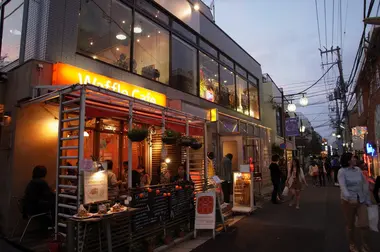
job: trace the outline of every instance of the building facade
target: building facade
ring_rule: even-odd
[[[1,182],[6,188],[0,192],[1,203],[1,217],[11,223],[15,217],[10,215],[10,209],[16,207],[10,196],[21,196],[31,176],[34,165],[42,164],[48,167],[48,181],[54,185],[57,153],[57,135],[46,130],[48,120],[56,118],[57,108],[48,104],[29,108],[24,110],[17,107],[18,103],[33,97],[37,86],[62,86],[76,84],[91,84],[158,105],[171,107],[212,121],[207,128],[210,133],[206,148],[216,153],[218,164],[227,150],[234,152],[234,170],[242,164],[253,162],[257,173],[268,172],[271,150],[270,127],[262,125],[263,107],[262,74],[260,64],[214,23],[210,9],[201,2],[186,0],[171,1],[157,0],[153,1],[139,0],[73,0],[51,1],[12,0],[1,2],[2,16],[0,107],[2,115],[0,160],[3,164]],[[231,150],[227,147],[234,142],[239,143],[237,149]],[[211,120],[211,111],[215,112],[215,120]],[[121,167],[122,158],[117,159]]]
[[[376,176],[380,175],[380,171],[379,158],[378,154],[380,141],[380,101],[378,98],[380,94],[380,59],[379,55],[380,37],[380,28],[373,28],[370,34],[370,38],[365,49],[358,69],[359,71],[358,77],[354,83],[355,86],[353,90],[355,95],[352,101],[349,113],[349,124],[353,134],[353,141],[352,145],[358,154],[362,155],[365,160],[369,165],[371,175]],[[358,131],[362,127],[366,127],[366,132]]]

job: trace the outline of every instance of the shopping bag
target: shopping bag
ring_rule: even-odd
[[[287,186],[286,186],[283,191],[282,195],[284,196],[288,196],[289,191],[289,187]]]
[[[379,210],[377,205],[372,205],[368,207],[367,206],[369,222],[369,226],[372,231],[379,232],[378,226],[379,220]]]

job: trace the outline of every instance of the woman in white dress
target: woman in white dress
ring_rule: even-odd
[[[289,206],[293,206],[294,202],[294,195],[295,197],[296,209],[297,209],[301,208],[299,206],[302,187],[302,184],[305,184],[307,187],[307,183],[304,174],[303,170],[300,167],[300,163],[298,159],[293,159],[291,168],[288,170],[288,174],[287,185],[290,190],[292,197]]]

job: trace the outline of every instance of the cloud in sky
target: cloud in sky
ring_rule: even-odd
[[[216,24],[228,34],[260,63],[264,73],[269,73],[279,87],[284,87],[285,93],[292,93],[313,84],[311,81],[319,79],[322,74],[317,24],[315,2],[310,0],[215,0],[216,18]],[[327,47],[336,46],[343,47],[343,66],[345,76],[349,75],[355,57],[363,27],[362,19],[363,1],[342,0],[342,34],[346,26],[346,33],[342,36],[343,43],[340,42],[340,25],[338,7],[339,1],[326,0]],[[329,119],[327,98],[322,92],[331,90],[335,84],[335,80],[339,69],[335,69],[326,76],[327,82],[321,82],[314,88],[309,90],[310,96],[322,94],[309,99],[311,103],[325,102],[327,103],[303,108],[296,110],[302,112],[312,121],[313,126],[321,125]],[[319,18],[322,45],[326,47],[324,1],[318,0]],[[329,126],[316,129],[324,137],[331,137],[332,130]],[[335,2],[334,25],[334,34],[332,30],[333,2]],[[206,5],[212,0],[205,0]]]

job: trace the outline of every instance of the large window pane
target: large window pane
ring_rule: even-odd
[[[171,75],[170,84],[173,88],[192,94],[197,95],[197,86],[196,84],[197,78],[196,71],[197,73],[196,61],[196,57],[197,53],[196,49],[174,36],[172,38],[172,71]]]
[[[167,15],[163,13],[158,10],[148,2],[145,0],[137,0],[136,3],[137,5],[143,9],[153,17],[157,18],[156,19],[161,21],[166,24],[169,24],[169,19]]]
[[[257,79],[251,75],[249,73],[248,75],[248,80],[254,84],[257,85],[258,83]]]
[[[235,88],[234,73],[229,70],[221,65],[220,66],[220,92],[219,103],[224,106],[230,108],[234,109],[236,108],[235,103]]]
[[[24,5],[23,0],[15,0],[10,2],[4,6],[4,19],[2,20],[3,24],[2,44],[1,48],[0,67],[3,67],[11,63],[19,58],[20,50],[20,46],[22,27],[23,9]]]
[[[132,19],[132,13],[130,8],[115,0],[98,0],[90,1],[82,0],[82,5],[79,28],[78,43],[78,51],[94,58],[95,59],[109,63],[128,70],[130,63],[130,39]],[[134,63],[133,70],[136,71],[136,64]]]
[[[219,96],[219,87],[218,68],[218,64],[212,59],[204,54],[200,52],[199,54],[200,70],[200,97],[212,102],[218,102]]]
[[[199,43],[200,47],[213,56],[217,58],[217,51],[211,46],[207,43],[202,40],[200,40]]]
[[[236,68],[236,72],[243,76],[245,78],[247,78],[247,72],[243,69],[237,65],[235,66]]]
[[[139,74],[151,79],[167,84],[169,80],[169,33],[161,27],[149,21],[138,13],[135,16],[134,39],[135,40],[134,47],[134,55],[135,71]]]
[[[239,76],[240,75],[236,75],[236,79],[237,99],[237,111],[243,113],[247,115],[249,115],[249,105],[248,88],[247,81]]]
[[[173,21],[172,25],[173,29],[177,31],[183,35],[184,36],[191,40],[191,41],[196,42],[196,36],[191,32],[180,24],[174,21]]]
[[[234,63],[222,54],[220,54],[220,57],[219,55],[221,61],[229,67],[233,69],[234,65]]]
[[[249,93],[250,111],[250,116],[251,116],[257,119],[260,119],[259,102],[258,89],[256,85],[250,82],[249,83]]]

